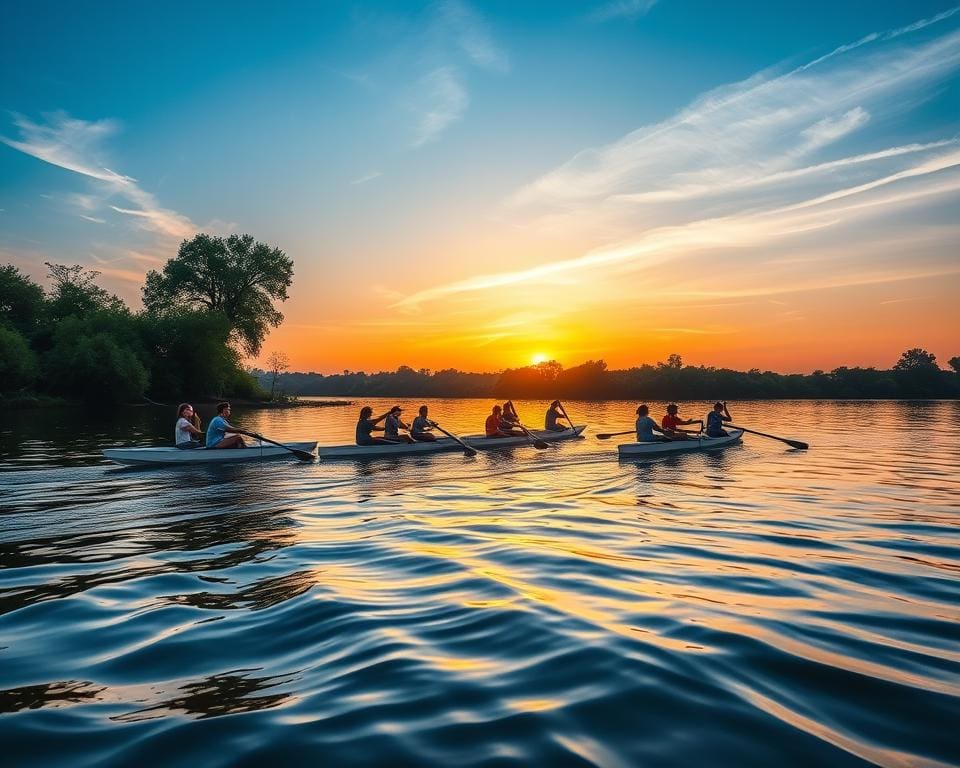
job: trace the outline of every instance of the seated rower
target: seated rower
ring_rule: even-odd
[[[503,408],[499,405],[494,405],[491,414],[486,418],[485,425],[485,434],[487,438],[510,437],[513,433],[501,429],[502,419],[502,414]]]
[[[231,415],[231,407],[229,403],[224,402],[217,404],[217,416],[211,420],[206,433],[206,449],[222,449],[245,448],[246,445],[241,435],[248,433],[231,426],[226,419]]]
[[[688,439],[689,433],[685,431],[677,428],[683,425],[700,424],[700,420],[684,420],[679,417],[678,413],[679,409],[678,405],[672,403],[667,406],[667,415],[664,416],[661,423],[663,433],[672,439]]]
[[[198,439],[204,436],[199,427],[199,420],[195,415],[193,407],[189,404],[184,403],[178,407],[178,416],[175,428],[175,446],[179,449],[193,449],[201,447],[203,443]]]
[[[671,440],[649,415],[649,409],[647,405],[643,404],[638,407],[636,412],[638,417],[636,421],[636,430],[637,442],[667,442]],[[654,432],[660,433],[659,437],[655,436]]]
[[[413,420],[410,432],[413,439],[419,442],[432,442],[438,440],[431,430],[437,425],[428,419],[428,406],[422,405],[418,410],[419,415]]]
[[[373,431],[384,431],[384,427],[375,426],[390,415],[389,411],[376,418],[372,418],[373,411],[371,407],[365,406],[361,410],[356,428],[356,441],[357,445],[370,445],[391,444],[393,441],[371,435]]]
[[[721,402],[716,402],[711,412],[707,415],[706,424],[706,435],[711,438],[728,436],[728,432],[723,429],[723,422],[731,422],[732,418],[727,407],[726,401]]]
[[[550,405],[545,417],[545,430],[557,432],[565,431],[568,427],[563,424],[559,424],[558,421],[563,415],[561,411],[561,405],[559,400],[554,400]]]
[[[501,432],[509,436],[522,436],[525,434],[522,428],[519,416],[512,402],[507,400],[502,407],[499,426]]]
[[[400,420],[400,414],[402,410],[400,406],[394,406],[389,412],[384,423],[384,437],[387,441],[413,443],[415,440],[408,435],[403,435],[398,432],[400,428],[409,430],[409,426]]]

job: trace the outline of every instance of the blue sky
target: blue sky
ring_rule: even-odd
[[[916,192],[910,201],[881,201],[883,215],[866,224],[849,209],[798,225],[822,232],[790,246],[777,231],[778,265],[755,260],[751,243],[738,242],[729,266],[743,288],[776,303],[781,286],[804,283],[809,272],[781,268],[811,254],[849,253],[852,244],[877,237],[877,249],[829,262],[829,289],[878,285],[880,267],[903,292],[879,298],[866,288],[852,298],[865,316],[874,302],[924,299],[916,335],[947,346],[941,324],[958,319],[939,291],[957,287],[956,168],[951,158],[960,130],[960,14],[947,2],[736,3],[624,0],[560,4],[447,0],[428,3],[182,3],[18,4],[7,7],[0,33],[0,257],[42,277],[44,260],[82,263],[101,270],[105,284],[136,304],[143,273],[174,254],[179,240],[197,231],[246,232],[286,249],[298,265],[294,296],[284,309],[291,327],[276,337],[304,367],[338,369],[372,357],[307,351],[310,332],[345,334],[359,347],[382,339],[349,321],[358,314],[375,328],[410,328],[401,349],[372,356],[387,367],[408,358],[455,359],[443,343],[451,323],[476,324],[473,293],[537,280],[552,292],[570,284],[567,272],[585,269],[605,296],[612,282],[624,289],[619,301],[665,289],[644,271],[662,262],[646,260],[631,272],[602,253],[634,245],[665,225],[683,227],[682,248],[670,254],[687,276],[704,272],[689,248],[705,217],[749,216],[765,205],[824,207],[823,195],[876,182],[885,189],[928,181],[946,188]],[[697,313],[697,323],[632,317],[664,344],[707,351],[744,323],[707,306],[713,293],[693,284],[669,296]],[[536,329],[560,359],[622,355],[627,339],[607,327],[595,345],[572,341],[575,328],[590,327],[590,302],[575,304]],[[486,335],[457,342],[502,348],[505,364],[516,364],[532,349],[529,335],[500,329],[530,326],[512,307],[499,306]],[[898,237],[916,257],[916,275],[880,246]],[[767,343],[742,348],[777,368],[790,367]],[[815,324],[795,336],[807,356],[817,349]],[[698,248],[729,244],[726,232],[694,239]],[[736,94],[739,107],[702,109],[723,94]],[[838,353],[857,356],[859,324]],[[707,112],[728,123],[698,123]],[[696,129],[676,128],[692,113]]]

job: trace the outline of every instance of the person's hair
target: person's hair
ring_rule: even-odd
[[[554,400],[551,404],[551,408],[560,406],[560,401],[558,400]]]
[[[224,410],[230,408],[230,402],[222,402],[217,405],[217,412],[220,416]]]
[[[493,412],[502,412],[502,407],[498,404],[493,406]]]
[[[401,407],[397,405],[395,405],[390,409],[390,413],[393,413],[402,411]]]
[[[723,403],[721,402],[716,402],[714,406],[715,411],[716,410],[722,410],[723,408]]]
[[[421,405],[419,409],[419,413],[424,414],[428,411],[428,406],[426,405]]]
[[[183,417],[183,411],[187,408],[192,406],[188,403],[181,403],[178,407],[178,419]]]
[[[639,415],[643,415],[649,412],[649,407],[645,404],[641,404],[637,409],[636,413]]]
[[[668,405],[666,409],[668,413],[674,411],[678,411],[679,409],[678,405],[672,403]]]
[[[360,419],[366,419],[372,416],[373,411],[370,406],[366,406],[361,409],[360,414]]]

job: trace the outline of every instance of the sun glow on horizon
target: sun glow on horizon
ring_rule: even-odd
[[[530,360],[532,365],[536,365],[547,362],[551,359],[550,356],[544,353],[536,353],[532,355]]]

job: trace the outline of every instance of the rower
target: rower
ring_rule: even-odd
[[[415,440],[408,435],[400,435],[399,430],[400,428],[409,430],[409,426],[401,421],[400,416],[402,410],[400,406],[394,406],[388,413],[384,423],[384,438],[391,442],[400,442],[413,443]]]
[[[558,420],[563,416],[561,409],[561,405],[559,400],[554,400],[551,404],[545,416],[545,431],[559,432],[566,431],[567,426],[562,424],[558,424]]]
[[[637,409],[636,431],[637,441],[641,443],[648,442],[669,442],[671,440],[649,415],[649,408],[646,404],[642,404]],[[660,433],[660,437],[655,437],[654,432]]]
[[[679,417],[678,413],[679,409],[678,405],[672,403],[667,406],[667,415],[664,416],[661,423],[663,433],[670,438],[683,440],[688,438],[689,432],[677,428],[681,425],[702,424],[699,420],[684,420]]]
[[[485,425],[485,434],[487,438],[507,437],[512,436],[511,432],[505,431],[500,427],[503,422],[503,408],[499,405],[494,405],[490,415],[486,418]]]
[[[712,411],[707,415],[706,424],[706,435],[711,438],[728,436],[728,432],[723,429],[723,422],[731,422],[732,418],[727,407],[726,401],[718,402],[715,403]]]
[[[384,431],[384,427],[375,426],[391,415],[389,411],[376,418],[372,418],[373,411],[371,407],[365,406],[361,410],[356,428],[356,441],[357,445],[371,445],[392,444],[393,441],[371,435],[373,431]]]
[[[410,432],[413,439],[419,442],[434,442],[438,438],[430,431],[437,425],[428,419],[428,405],[422,405],[418,410],[419,415],[413,420]]]
[[[245,448],[246,445],[241,435],[247,433],[230,425],[226,419],[231,415],[231,406],[227,401],[217,404],[217,415],[211,420],[206,433],[206,449],[222,449]]]
[[[199,428],[199,420],[196,416],[192,405],[183,402],[178,408],[178,416],[175,428],[175,446],[179,449],[193,449],[201,447],[202,443],[199,438],[205,436]]]
[[[503,405],[500,419],[499,428],[502,433],[508,436],[521,436],[525,434],[522,428],[519,416],[512,402],[508,400]]]

